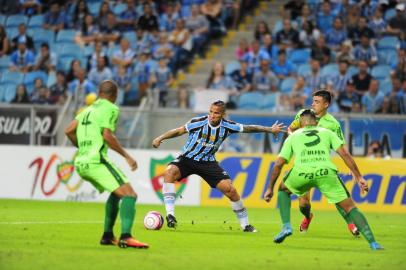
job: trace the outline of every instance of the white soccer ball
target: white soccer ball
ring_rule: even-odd
[[[149,230],[160,230],[164,223],[164,219],[160,213],[156,211],[151,211],[147,213],[144,218],[144,227]]]

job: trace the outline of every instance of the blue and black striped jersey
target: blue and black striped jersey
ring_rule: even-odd
[[[190,120],[190,121],[184,125],[189,135],[188,140],[184,146],[181,156],[192,159],[196,161],[215,161],[215,154],[224,140],[231,134],[241,132],[243,131],[243,125],[226,119],[222,119],[219,125],[215,127],[211,126],[208,119],[208,115],[203,117],[197,117]]]

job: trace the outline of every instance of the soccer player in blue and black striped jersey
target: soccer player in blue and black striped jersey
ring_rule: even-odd
[[[153,140],[153,147],[158,148],[162,141],[189,133],[188,139],[184,147],[181,155],[170,163],[164,174],[163,194],[165,206],[167,214],[167,226],[174,228],[177,223],[174,212],[175,205],[175,182],[180,180],[192,174],[196,174],[200,176],[213,188],[217,188],[226,196],[230,199],[232,208],[236,215],[244,232],[256,232],[256,229],[249,223],[247,211],[237,191],[234,187],[227,172],[223,170],[215,159],[215,155],[221,144],[230,134],[242,132],[245,133],[252,133],[261,132],[277,134],[287,128],[281,123],[276,123],[269,127],[254,125],[244,125],[230,121],[224,118],[225,114],[225,103],[222,101],[217,101],[211,104],[209,114],[206,116],[194,118],[183,126],[166,132]]]

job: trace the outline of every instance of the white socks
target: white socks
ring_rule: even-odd
[[[240,199],[239,201],[233,202],[231,200],[231,206],[236,215],[239,220],[240,224],[243,229],[248,225],[249,225],[248,214],[246,209],[243,204],[242,200]]]
[[[176,195],[175,188],[175,184],[173,183],[163,183],[162,193],[163,193],[164,202],[166,210],[166,214],[168,215],[170,214],[174,216],[175,201]]]

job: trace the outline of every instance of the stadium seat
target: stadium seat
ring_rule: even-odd
[[[262,100],[264,99],[264,95],[262,93],[256,92],[247,92],[249,93],[245,93],[241,94],[238,100],[238,104],[237,105],[238,109],[249,110],[256,110],[260,109],[261,104],[260,106]]]
[[[383,79],[385,80],[380,80],[379,83],[379,91],[383,93],[384,95],[388,95],[392,90],[392,83],[390,79]]]
[[[81,58],[82,54],[82,49],[79,45],[66,43],[65,44],[56,51],[58,51],[58,55],[59,57],[63,57],[70,56],[76,58]]]
[[[231,74],[237,70],[241,69],[240,68],[240,63],[237,61],[234,61],[230,62],[226,65],[225,70],[226,75],[230,75]]]
[[[96,17],[98,16],[101,4],[101,2],[91,2],[87,3],[88,8],[91,14]]]
[[[83,55],[88,57],[89,56],[93,54],[94,50],[94,45],[88,45],[84,47]]]
[[[13,84],[18,84],[22,83],[24,78],[24,74],[20,72],[9,71],[7,70],[2,74],[1,81],[2,84],[12,83]]]
[[[379,50],[378,51],[378,64],[381,65],[389,65],[392,67],[396,66],[398,62],[398,54],[396,50],[394,49],[381,49]]]
[[[17,27],[22,23],[27,24],[28,20],[28,17],[24,15],[12,15],[8,17],[7,18],[6,23],[6,27]]]
[[[130,44],[135,45],[137,43],[137,39],[136,32],[134,31],[128,31],[123,33],[123,38],[127,39],[130,43]]]
[[[349,66],[348,71],[347,69],[347,74],[350,76],[352,76],[358,73],[359,69],[355,66]]]
[[[272,31],[272,32],[275,36],[279,31],[283,29],[283,21],[281,20],[277,20],[279,21],[276,21]]]
[[[310,58],[310,53],[311,53],[309,49],[296,49],[292,51],[291,51],[288,58],[293,64],[298,65],[304,64],[308,63],[308,62]]]
[[[181,10],[181,16],[184,18],[188,18],[191,14],[191,6],[187,5],[182,5]]]
[[[19,32],[18,29],[18,27],[14,27],[14,26],[12,27],[7,27],[6,30],[7,36],[8,36],[10,40],[17,36]]]
[[[380,49],[393,49],[397,50],[400,46],[400,43],[398,38],[393,36],[386,36],[377,41],[377,48]]]
[[[5,89],[4,85],[0,84],[0,103],[4,102],[4,99]]]
[[[372,68],[371,75],[375,78],[379,80],[382,80],[390,77],[391,70],[390,66],[386,65],[377,65]]]
[[[385,15],[384,13],[384,17],[385,21],[388,21],[395,16],[396,16],[396,9],[393,8],[391,9],[386,10]]]
[[[69,71],[70,67],[72,61],[76,59],[75,57],[69,56],[65,56],[63,57],[59,57],[58,62],[58,69],[60,69],[64,71],[65,72]]]
[[[6,15],[0,14],[0,25],[4,25],[6,21],[7,17]]]
[[[329,65],[325,65],[321,70],[321,76],[324,77],[332,77],[339,74],[339,69],[338,64],[327,64]]]
[[[114,6],[112,12],[113,10],[113,13],[117,16],[124,12],[127,8],[127,4],[121,3],[119,4],[118,4]]]
[[[44,20],[44,15],[43,15],[39,14],[41,15],[36,15],[31,17],[29,20],[28,24],[28,28],[31,29],[42,28],[42,27]]]
[[[291,92],[293,87],[296,82],[296,79],[293,77],[287,77],[289,78],[285,78],[282,82],[280,88],[281,93],[289,95]]]
[[[311,68],[309,64],[303,64],[299,66],[297,72],[299,76],[305,76],[310,74],[311,72]]]
[[[76,35],[76,31],[74,30],[60,30],[57,35],[56,37],[56,41],[59,43],[73,43]]]
[[[277,107],[278,103],[279,93],[269,93],[264,96],[260,106],[260,109],[263,110],[272,111]]]
[[[16,94],[16,89],[17,85],[15,84],[8,84],[4,86],[4,90],[3,99],[4,102],[9,103],[13,100]]]
[[[8,56],[2,56],[4,57],[0,57],[0,70],[7,70],[9,68],[10,62],[10,57]]]

